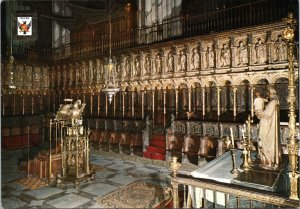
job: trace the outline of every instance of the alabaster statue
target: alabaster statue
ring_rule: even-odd
[[[279,117],[279,101],[277,96],[276,91],[273,87],[269,87],[268,92],[269,90],[269,96],[270,100],[263,111],[256,111],[257,116],[260,121],[259,124],[260,128],[259,133],[259,140],[258,144],[259,150],[260,166],[266,169],[276,169],[280,167],[281,161],[280,135],[279,122],[280,122]]]

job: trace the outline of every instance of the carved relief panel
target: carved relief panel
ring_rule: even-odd
[[[154,73],[155,74],[160,74],[162,71],[162,61],[161,54],[159,53],[157,53],[155,57]]]
[[[33,80],[33,83],[40,83],[40,75],[41,71],[40,67],[34,67],[33,70],[33,78],[32,76]]]
[[[266,38],[266,34],[255,34],[257,35],[253,35],[252,44],[252,52],[253,64],[258,64],[256,65],[265,64],[267,61],[267,55]]]
[[[151,63],[150,56],[148,53],[145,57],[144,66],[144,75],[150,75],[151,73]]]
[[[234,67],[235,66],[244,66],[248,64],[248,49],[247,36],[238,36],[240,37],[236,37],[234,43],[235,56],[233,56]]]
[[[32,82],[32,66],[28,65],[25,66],[24,82],[26,85],[27,86],[31,86]]]
[[[186,71],[187,60],[186,51],[185,49],[181,49],[179,52],[178,60],[178,64],[177,68],[179,72],[184,71]]]
[[[23,65],[17,65],[16,67],[15,76],[15,80],[17,84],[21,85],[21,83],[23,83],[24,68]],[[6,78],[1,78],[4,79]],[[3,72],[3,69],[2,70]]]
[[[131,75],[131,69],[130,58],[129,57],[125,57],[124,60],[125,60],[124,63],[124,77],[130,77]]]
[[[217,56],[217,63],[216,67],[219,68],[229,67],[231,63],[231,58],[230,43],[229,39],[220,39],[219,41],[218,39],[216,52]]]
[[[168,54],[167,63],[167,65],[166,70],[167,68],[166,72],[174,72],[174,56],[172,50],[170,50]]]
[[[272,41],[271,48],[271,52],[272,62],[282,62],[287,60],[287,46],[282,36],[283,32],[284,31],[273,31],[271,37],[271,43]]]
[[[191,62],[191,70],[198,70],[200,66],[200,59],[199,52],[197,46],[196,46],[192,49]]]
[[[206,69],[214,68],[215,66],[215,54],[213,41],[209,41],[211,42],[205,42],[203,45],[203,49],[205,53],[205,56],[203,60],[205,70]]]
[[[133,71],[133,76],[140,76],[141,68],[140,62],[140,58],[141,57],[137,56],[134,58]]]

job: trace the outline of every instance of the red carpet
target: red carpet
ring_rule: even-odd
[[[153,135],[153,137],[154,138],[150,139],[149,146],[148,145],[146,149],[147,149],[144,153],[144,157],[157,160],[165,160],[165,158],[166,148],[165,150],[166,145],[165,136],[163,135]]]

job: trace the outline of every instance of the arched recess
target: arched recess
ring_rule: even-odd
[[[131,118],[132,114],[132,89],[129,85],[128,87],[126,87],[124,95],[124,106],[125,118]]]
[[[216,83],[214,81],[210,81],[206,87],[206,113],[207,111],[206,117],[211,118],[209,119],[217,118],[217,100],[217,92]]]
[[[191,102],[191,106],[193,113],[194,111],[195,117],[202,115],[202,102],[201,87],[200,83],[196,82],[192,84]]]
[[[278,99],[279,97],[280,113],[280,120],[282,121],[286,121],[290,120],[288,118],[289,107],[288,102],[288,93],[289,95],[288,88],[288,84],[289,82],[287,78],[282,77],[277,79],[274,84],[274,87],[277,93]]]
[[[238,118],[242,120],[243,119],[247,117],[250,112],[251,108],[251,97],[250,86],[250,82],[247,80],[243,80],[237,87],[237,106]]]
[[[154,105],[154,120],[156,124],[160,124],[160,125],[164,123],[164,114],[163,109],[164,105],[163,100],[163,90],[161,86],[159,85],[157,85],[154,90],[154,104],[151,105]]]
[[[177,108],[178,113],[177,117],[180,118],[186,118],[186,113],[188,110],[188,88],[186,84],[182,83],[178,86],[178,110]]]
[[[233,114],[233,100],[234,100],[233,96],[233,92],[232,85],[231,81],[227,81],[229,80],[225,81],[225,85],[221,87],[221,108],[222,116],[226,117],[234,115]]]
[[[259,92],[261,96],[261,97],[266,98],[267,96],[269,81],[266,79],[262,79],[258,80],[256,85],[255,86],[255,90]]]
[[[152,92],[150,88],[151,87],[146,87],[142,90],[144,90],[144,105],[143,103],[144,107],[144,118],[148,118],[146,117],[152,118]]]
[[[133,90],[134,97],[133,100],[134,104],[133,102],[134,111],[133,114],[134,118],[137,118],[141,117],[141,91],[138,91],[138,89],[136,86]]]
[[[174,117],[176,114],[176,93],[174,85],[170,84],[168,85],[167,85],[165,89],[166,91],[166,105],[165,103],[166,109],[166,117],[167,125],[170,122],[172,113]]]

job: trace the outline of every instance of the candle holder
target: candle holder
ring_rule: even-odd
[[[248,149],[248,144],[245,140],[243,143],[244,150],[243,151],[243,162],[241,166],[240,167],[241,169],[246,170],[250,170],[250,168],[251,168],[249,164]]]
[[[230,172],[231,174],[235,174],[239,173],[239,172],[236,165],[236,150],[235,148],[231,148],[230,150],[232,159],[232,170]]]

